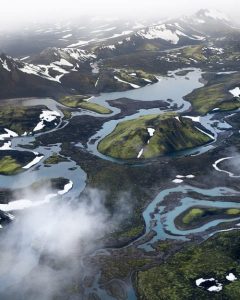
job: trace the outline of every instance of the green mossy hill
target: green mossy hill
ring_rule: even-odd
[[[178,117],[173,113],[167,113],[162,115],[151,115],[145,116],[132,120],[119,123],[113,132],[101,141],[98,146],[98,150],[102,153],[115,158],[126,159],[136,159],[141,149],[144,149],[143,153],[141,157],[146,159],[178,151],[183,150],[202,145],[212,140],[211,138],[203,133],[196,129],[193,121],[186,118]],[[149,136],[147,128],[152,128],[156,130],[152,137]]]
[[[5,175],[14,175],[24,170],[21,168],[26,165],[35,158],[35,156],[32,152],[28,152],[26,151],[20,152],[12,150],[8,150],[4,151],[0,151],[0,174]]]
[[[45,160],[44,163],[46,165],[52,165],[67,161],[67,159],[61,156],[56,153],[53,153],[50,157]]]
[[[47,109],[44,106],[26,107],[18,105],[2,105],[0,108],[0,127],[9,129],[19,134],[20,135],[26,132],[31,132],[36,125],[39,121],[39,117],[42,112],[42,109]]]
[[[191,58],[197,61],[206,61],[207,59],[203,52],[203,46],[201,45],[198,45],[194,46],[184,47],[182,51],[182,56],[186,58],[187,59]]]
[[[192,105],[194,112],[203,115],[211,111],[216,108],[218,108],[225,111],[240,108],[240,102],[238,98],[234,98],[232,94],[228,91],[233,88],[240,85],[240,73],[228,74],[230,75],[218,76],[213,78],[208,82],[206,86],[195,90],[189,94],[185,97]]]
[[[101,114],[109,114],[113,112],[109,109],[105,107],[95,103],[92,103],[85,100],[90,97],[86,97],[79,95],[75,95],[73,96],[66,96],[59,99],[59,102],[68,107],[73,108],[80,108],[88,110]]]
[[[10,156],[5,156],[5,157],[0,159],[0,174],[7,175],[13,175],[19,172],[22,166],[16,160]]]
[[[219,234],[213,237],[199,245],[190,246],[179,252],[173,256],[165,263],[147,270],[138,272],[136,279],[136,283],[139,299],[150,300],[183,300],[202,299],[206,300],[211,299],[222,300],[240,300],[240,267],[239,263],[240,255],[240,235],[239,231],[233,231]],[[224,285],[221,292],[209,292],[196,286],[195,280],[201,278],[213,278]],[[231,271],[239,279],[234,282],[227,281],[226,276]]]
[[[130,70],[120,69],[122,70],[115,71],[115,76],[122,80],[139,86],[143,86],[149,83],[154,83],[158,81],[155,76],[149,73],[139,70],[133,71],[135,70]]]
[[[187,229],[199,227],[208,222],[214,219],[229,219],[236,218],[240,216],[240,209],[236,208],[225,209],[210,207],[193,207],[180,214],[175,220],[175,223],[177,227]]]

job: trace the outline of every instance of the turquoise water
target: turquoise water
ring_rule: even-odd
[[[223,187],[219,187],[211,189],[202,189],[190,186],[180,185],[179,186],[161,191],[157,196],[147,207],[143,213],[146,229],[146,235],[152,230],[156,231],[156,236],[149,242],[140,246],[140,248],[147,250],[153,250],[149,245],[159,240],[174,239],[183,240],[187,240],[189,234],[191,234],[203,232],[224,222],[231,222],[239,219],[240,218],[227,219],[220,219],[209,222],[199,228],[188,230],[181,230],[177,229],[174,223],[175,218],[190,207],[199,206],[203,206],[221,208],[240,208],[240,203],[235,202],[213,201],[208,201],[200,199],[194,199],[186,195],[189,192],[196,192],[203,196],[216,197],[221,197],[225,195],[232,196],[240,195],[240,193],[231,189]],[[180,194],[179,199],[176,203],[175,207],[168,212],[164,212],[166,207],[161,204],[165,198],[172,194]],[[153,227],[151,215],[154,215],[154,219],[156,223]],[[159,209],[159,213],[154,213],[156,206]]]

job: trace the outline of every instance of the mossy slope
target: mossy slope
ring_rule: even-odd
[[[26,107],[18,105],[5,105],[0,107],[0,128],[7,128],[19,134],[23,134],[25,132],[29,132],[33,130],[39,120],[39,117],[42,112],[43,109],[47,108],[44,106]]]
[[[80,95],[76,95],[74,96],[68,96],[62,97],[59,101],[59,102],[68,107],[73,108],[80,108],[88,110],[101,114],[110,114],[112,111],[109,109],[101,105],[94,103],[93,103],[86,101],[86,97]]]
[[[3,157],[5,158],[0,159],[0,174],[7,175],[11,175],[15,174],[20,171],[21,167],[21,166],[15,159],[10,156]]]
[[[25,151],[21,151],[21,152],[13,150],[7,150],[3,151],[0,151],[0,175],[14,175],[20,172],[25,171],[21,168],[26,165],[30,162],[35,158],[35,154],[31,152]]]
[[[210,299],[232,299],[236,300],[240,299],[240,283],[239,279],[235,282],[230,282],[226,280],[226,276],[229,272],[233,271],[235,275],[239,278],[240,272],[239,262],[240,254],[240,235],[238,230],[232,232],[222,233],[212,238],[200,245],[191,246],[171,257],[167,263],[154,267],[148,270],[142,271],[137,274],[136,283],[139,296],[139,299],[150,300],[175,300]],[[199,278],[210,278],[213,277],[223,284],[223,289],[220,293],[209,292],[196,286],[195,280]]]
[[[128,159],[132,159],[137,158],[140,150],[145,149],[141,157],[142,158],[150,158],[177,151],[192,148],[209,142],[211,138],[198,130],[195,126],[193,121],[189,119],[178,117],[172,113],[168,113],[161,115],[154,115],[144,116],[137,119],[123,122],[118,124],[114,131],[100,142],[98,148],[99,151],[104,154],[115,158]],[[154,134],[151,138],[148,133],[148,128],[152,128],[156,130]]]
[[[192,207],[182,213],[175,219],[175,223],[178,227],[186,229],[196,228],[201,226],[207,222],[217,219],[231,219],[236,218],[240,216],[240,209],[236,208],[232,208],[226,209],[214,207]]]
[[[221,76],[211,79],[206,86],[196,89],[185,97],[192,105],[194,112],[203,115],[211,111],[216,108],[218,108],[225,111],[230,110],[236,109],[240,107],[240,102],[238,98],[234,98],[229,91],[233,88],[240,85],[239,72],[238,73]]]

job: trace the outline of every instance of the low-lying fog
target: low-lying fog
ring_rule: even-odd
[[[101,239],[105,235],[111,233],[123,220],[130,211],[127,195],[121,195],[117,202],[119,203],[114,214],[111,216],[104,206],[105,196],[103,192],[96,190],[89,190],[85,194],[79,201],[68,202],[66,197],[55,199],[49,204],[24,210],[17,214],[15,220],[6,228],[1,230],[0,250],[1,254],[0,259],[0,299],[26,299],[43,300],[52,299],[53,295],[64,292],[61,289],[73,284],[73,278],[77,278],[85,272],[82,265],[81,258],[83,255],[101,247]],[[36,194],[32,191],[27,191],[28,198],[37,201]],[[51,194],[52,190],[46,190],[45,195],[41,193],[41,197]]]
[[[206,8],[217,9],[225,13],[237,21],[239,20],[239,16],[240,2],[237,0],[230,0],[226,1],[220,0],[202,0],[198,2],[190,0],[150,0],[146,1],[132,0],[131,1],[125,0],[91,0],[87,1],[83,0],[70,0],[66,1],[60,0],[38,0],[34,1],[28,0],[12,0],[10,1],[2,1],[1,6],[1,11],[0,26],[6,30],[13,29],[19,29],[20,24],[43,22],[52,22],[77,19],[78,21],[82,16],[110,18],[121,17],[139,19],[152,18],[157,19],[170,18],[182,15],[190,14],[202,8]]]

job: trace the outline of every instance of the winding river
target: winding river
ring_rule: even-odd
[[[223,208],[240,207],[240,204],[232,202],[215,201],[196,199],[191,198],[186,194],[190,191],[194,191],[202,195],[206,195],[214,197],[226,195],[239,195],[236,191],[222,187],[210,189],[201,189],[191,186],[179,184],[176,187],[163,190],[151,202],[146,208],[143,213],[146,229],[145,236],[152,230],[157,233],[151,240],[139,246],[146,251],[152,251],[153,249],[151,245],[155,242],[160,240],[173,239],[188,240],[190,234],[195,234],[203,232],[224,222],[230,222],[238,219],[220,219],[209,222],[198,228],[190,230],[180,230],[176,228],[174,221],[177,216],[189,208],[200,205],[211,207]],[[103,105],[110,108],[113,112],[110,116],[118,114],[120,110],[109,105],[108,100],[113,100],[121,98],[127,98],[137,100],[151,101],[156,100],[167,100],[171,99],[171,104],[177,106],[176,112],[188,116],[187,112],[191,107],[190,103],[184,100],[183,97],[195,89],[203,86],[200,80],[202,75],[202,71],[198,69],[191,69],[186,76],[179,76],[176,74],[179,70],[169,73],[169,77],[161,77],[157,83],[138,89],[122,92],[118,92],[103,94],[91,98],[89,101]],[[46,167],[43,162],[54,153],[60,153],[61,149],[61,143],[53,145],[48,145],[47,147],[37,146],[34,150],[45,157],[33,167],[20,174],[13,176],[0,176],[0,188],[23,188],[29,186],[37,180],[62,177],[67,179],[73,183],[73,187],[67,194],[68,197],[75,198],[83,191],[86,185],[87,174],[72,160],[68,157],[68,161]],[[161,114],[167,110],[162,110],[157,109],[142,109],[135,113],[117,120],[113,120],[105,122],[101,129],[90,138],[87,144],[87,150],[93,154],[103,159],[111,161],[115,163],[126,163],[123,161],[110,158],[98,152],[97,147],[99,142],[105,137],[112,132],[119,122],[130,120],[140,116],[152,114]],[[224,118],[215,119],[213,113],[199,118],[199,121],[214,138],[214,143],[179,153],[176,155],[198,155],[212,149],[220,133],[232,128]],[[51,99],[28,99],[21,100],[23,105],[29,106],[44,105],[50,110],[59,112],[61,119],[59,123],[52,131],[56,131],[67,125],[68,121],[63,121],[63,114],[61,109],[65,107]],[[43,135],[47,132],[43,132],[32,136],[26,136],[16,137],[12,139],[12,149],[19,151],[29,150],[22,145],[30,146],[34,143],[36,136]],[[171,193],[179,193],[183,195],[174,208],[169,211],[165,211],[166,207],[160,203]],[[100,115],[96,113],[82,110],[75,110],[71,116],[78,116],[87,115],[105,118],[107,115]],[[106,299],[113,299],[104,292],[97,284],[96,278],[95,289]],[[128,299],[136,299],[133,289],[129,289],[128,294]],[[159,209],[156,214],[156,207]],[[229,130],[229,136],[232,132]]]

